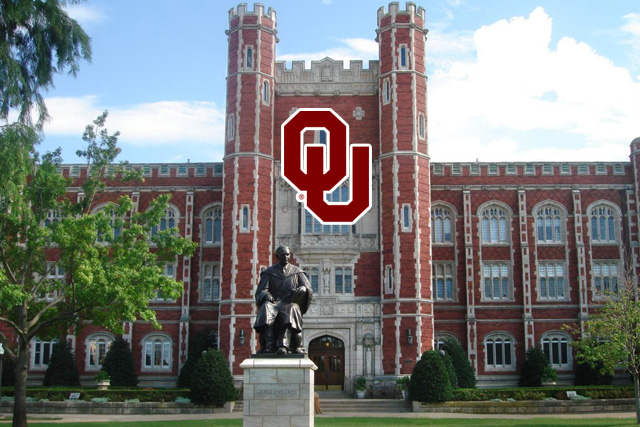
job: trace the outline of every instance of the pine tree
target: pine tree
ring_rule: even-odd
[[[135,371],[132,354],[128,342],[118,336],[109,349],[102,364],[102,370],[106,371],[111,378],[111,386],[130,387],[136,387],[138,382],[137,375]]]
[[[432,350],[424,352],[422,357],[414,368],[409,386],[409,395],[411,400],[422,402],[441,402],[451,399],[452,395],[452,389],[450,379],[441,355],[437,351]]]
[[[79,376],[74,355],[71,348],[67,343],[65,339],[61,339],[53,348],[48,367],[43,381],[43,385],[48,387],[55,386],[80,386]]]
[[[465,352],[459,343],[452,339],[446,340],[441,348],[450,357],[455,370],[459,388],[473,388],[476,384],[476,380],[474,371]]]
[[[192,400],[199,404],[212,404],[220,408],[226,402],[235,400],[237,394],[229,368],[229,363],[219,350],[215,349],[211,349],[204,354],[196,364],[193,373],[190,386]]]

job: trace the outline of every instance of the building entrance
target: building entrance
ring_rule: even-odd
[[[331,336],[325,335],[310,342],[309,347],[309,358],[317,365],[318,369],[315,373],[315,384],[316,390],[344,390],[345,360],[345,350],[343,341]]]

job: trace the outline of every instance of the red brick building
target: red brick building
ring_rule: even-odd
[[[598,304],[598,290],[614,289],[623,267],[623,246],[633,251],[632,266],[637,272],[640,139],[632,141],[630,162],[430,163],[427,132],[427,90],[424,9],[408,2],[404,8],[395,3],[377,11],[378,61],[345,63],[327,58],[310,64],[294,61],[290,69],[276,59],[276,12],[256,3],[252,12],[243,4],[229,11],[225,156],[222,163],[140,164],[146,177],[144,184],[111,186],[96,204],[96,210],[123,194],[130,195],[142,211],[155,196],[169,192],[173,196],[163,224],[175,227],[200,245],[192,258],[179,258],[165,269],[185,286],[179,301],[152,300],[163,330],[158,331],[142,321],[126,325],[126,339],[131,343],[142,385],[173,385],[186,358],[190,340],[200,329],[216,330],[220,349],[228,356],[234,375],[241,379],[240,362],[259,346],[251,326],[256,313],[253,296],[261,269],[275,263],[274,249],[283,243],[291,247],[295,263],[306,269],[317,296],[305,320],[304,343],[318,367],[315,383],[349,389],[356,375],[383,381],[411,372],[421,353],[448,337],[458,340],[468,353],[481,385],[514,383],[528,347],[542,345],[563,381],[570,381],[574,367],[569,335],[561,329],[564,324],[580,324]],[[299,107],[331,107],[350,125],[350,142],[373,145],[373,208],[353,226],[322,225],[300,207],[294,190],[280,177],[280,125]],[[77,336],[71,334],[83,380],[88,381],[100,367],[101,356],[115,336],[90,326]],[[32,344],[31,379],[36,382],[47,366],[51,343],[37,341]],[[306,131],[304,141],[324,143],[327,135],[322,131]],[[349,193],[347,186],[332,193],[332,201],[346,201]],[[82,176],[83,167],[70,165],[63,168],[64,175]],[[79,197],[79,188],[69,188],[70,197]]]

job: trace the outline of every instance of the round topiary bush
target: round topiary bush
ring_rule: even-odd
[[[102,370],[106,371],[110,377],[111,386],[128,387],[136,387],[138,383],[137,375],[135,371],[132,354],[128,342],[118,336],[109,349],[102,364]]]
[[[61,339],[53,348],[48,367],[43,381],[43,385],[48,387],[55,386],[80,386],[79,376],[74,356],[70,348],[67,344],[66,339]]]
[[[413,371],[409,387],[409,396],[411,400],[422,402],[440,402],[450,400],[452,396],[452,389],[450,380],[443,359],[440,354],[436,351],[431,350],[423,353],[421,360],[417,363]]]
[[[550,364],[546,356],[540,347],[533,347],[527,350],[525,360],[522,366],[519,383],[520,387],[541,387],[545,371]]]
[[[235,400],[237,394],[229,368],[229,363],[219,350],[215,349],[211,349],[204,354],[197,362],[192,373],[190,386],[191,392],[191,398],[194,402],[199,404],[214,405],[220,408],[226,402]]]
[[[459,343],[453,339],[447,339],[444,343],[441,348],[450,357],[455,370],[459,388],[473,388],[476,384],[476,379],[475,374],[467,355]]]

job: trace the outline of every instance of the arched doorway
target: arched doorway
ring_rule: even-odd
[[[344,390],[345,362],[345,349],[343,341],[331,336],[326,335],[311,341],[309,345],[309,356],[313,362],[317,365],[318,369],[315,373],[315,382],[316,390]]]

